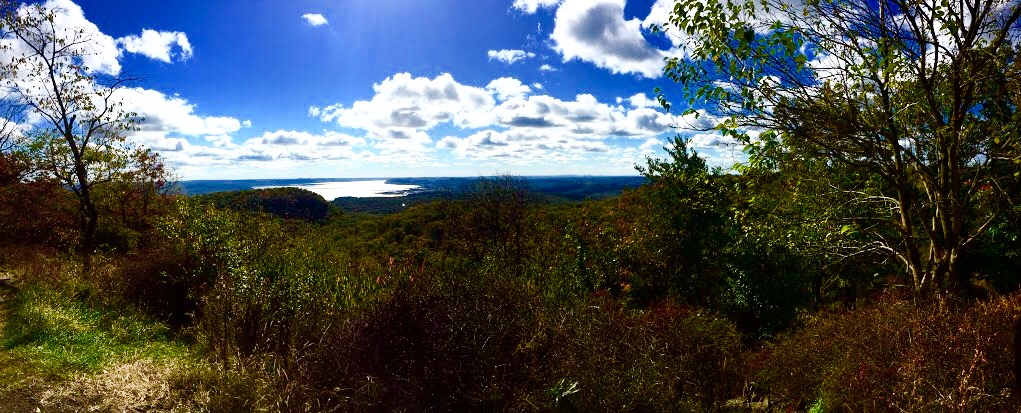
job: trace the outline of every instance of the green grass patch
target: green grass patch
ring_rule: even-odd
[[[187,346],[171,339],[169,329],[163,324],[143,316],[128,308],[113,308],[104,306],[91,299],[55,290],[36,287],[27,287],[18,293],[12,304],[0,337],[4,356],[24,360],[29,365],[52,377],[71,378],[76,372],[91,373],[100,371],[110,363],[138,358],[161,359],[190,357]]]

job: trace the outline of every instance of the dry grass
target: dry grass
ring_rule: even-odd
[[[131,311],[120,313],[98,301],[104,295],[94,279],[83,278],[74,261],[55,252],[36,247],[0,246],[0,278],[9,279],[8,285],[0,288],[0,412],[180,412],[208,411],[209,389],[216,376],[210,366],[196,366],[200,361],[192,356],[184,345],[167,339],[164,326]],[[100,262],[95,275],[101,276],[110,271],[108,263]]]
[[[200,404],[196,399],[201,397],[182,398],[176,387],[182,368],[187,368],[181,364],[163,360],[137,359],[114,365],[98,374],[92,375],[82,375],[75,380],[44,391],[39,399],[43,410],[103,412],[162,412],[195,411],[199,409]]]

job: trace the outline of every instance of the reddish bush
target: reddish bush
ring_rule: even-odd
[[[1014,382],[1013,328],[1021,308],[1021,293],[983,303],[957,307],[947,304],[917,305],[909,300],[887,297],[870,306],[843,314],[823,317],[812,321],[799,331],[782,339],[764,352],[760,362],[762,384],[768,388],[774,400],[794,409],[820,402],[826,411],[869,411],[1000,412],[1017,411]]]
[[[78,227],[76,201],[71,193],[56,183],[48,182],[30,182],[0,186],[0,236],[23,244],[44,243],[59,247],[66,247],[76,242]]]

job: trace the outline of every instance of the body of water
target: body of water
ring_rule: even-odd
[[[281,187],[292,187],[304,189],[319,194],[329,202],[339,197],[397,197],[406,195],[410,191],[421,187],[418,185],[403,185],[389,184],[384,180],[366,180],[364,181],[322,182],[317,183],[276,186],[257,186],[252,189],[261,189]]]

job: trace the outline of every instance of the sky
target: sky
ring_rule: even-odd
[[[662,75],[663,58],[680,54],[676,40],[649,31],[649,26],[666,22],[673,0],[276,0],[224,1],[50,0],[44,5],[62,12],[62,24],[89,29],[96,44],[90,67],[101,73],[138,79],[121,92],[127,107],[144,118],[129,140],[157,150],[181,179],[324,178],[514,175],[634,175],[647,156],[661,157],[668,138],[680,134],[713,165],[729,166],[740,156],[740,146],[707,129],[712,117],[666,113],[655,101],[655,87],[679,96],[680,88]]]

